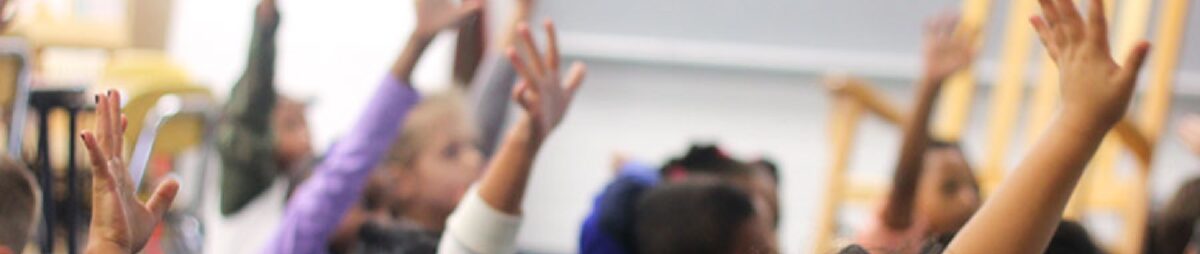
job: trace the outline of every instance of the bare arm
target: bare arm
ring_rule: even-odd
[[[904,129],[903,139],[901,148],[900,157],[897,163],[890,192],[887,198],[884,209],[884,220],[888,228],[901,229],[909,227],[912,221],[917,186],[923,167],[923,159],[926,148],[929,142],[928,120],[931,114],[935,98],[939,92],[941,81],[922,80],[917,91],[916,104],[910,119]]]
[[[518,55],[516,49],[510,48],[508,54],[516,69],[521,74],[522,79],[513,91],[513,96],[527,112],[510,132],[490,164],[479,185],[479,194],[486,203],[502,212],[510,214],[520,214],[522,201],[532,162],[542,142],[561,121],[575,93],[582,81],[585,70],[583,63],[575,63],[564,80],[559,73],[557,45],[553,24],[548,20],[545,25],[548,37],[547,57],[543,59],[534,45],[532,36],[528,28],[524,26],[519,29],[523,39],[521,47],[524,54]]]
[[[1087,163],[1095,152],[1103,137],[1123,116],[1132,95],[1138,72],[1149,49],[1149,43],[1137,43],[1121,67],[1117,65],[1110,53],[1102,0],[1091,0],[1087,22],[1082,19],[1072,0],[1040,0],[1044,17],[1035,17],[1031,20],[1050,56],[1057,63],[1062,75],[1062,111],[1026,157],[949,245],[947,253],[1038,253],[1044,251],[1060,219],[1065,206]]]
[[[452,73],[456,84],[466,85],[471,83],[475,76],[481,62],[485,48],[485,15],[483,11],[466,18],[465,23],[459,27]],[[482,1],[480,0],[471,0],[474,1]]]
[[[930,140],[929,135],[928,124],[935,100],[940,92],[943,82],[951,75],[965,68],[972,62],[975,52],[970,46],[968,35],[955,35],[954,31],[957,25],[957,15],[942,15],[929,20],[925,27],[924,73],[917,86],[915,106],[904,130],[900,156],[895,169],[891,191],[885,203],[883,218],[886,226],[893,229],[903,229],[909,227],[912,221],[917,186],[924,167],[924,155]]]
[[[464,1],[459,7],[449,1],[442,1],[426,0],[424,1],[416,1],[417,24],[405,47],[391,69],[391,74],[402,81],[411,84],[411,75],[421,55],[435,36],[442,30],[456,25],[468,16],[477,14],[483,4],[479,1]]]
[[[263,0],[257,6],[249,54],[244,72],[231,92],[230,97],[224,108],[225,119],[219,124],[217,145],[222,164],[220,177],[221,183],[220,208],[223,215],[236,213],[266,190],[274,180],[276,175],[283,169],[275,159],[274,135],[270,120],[278,96],[274,87],[276,40],[276,33],[279,25],[280,15],[273,0]]]

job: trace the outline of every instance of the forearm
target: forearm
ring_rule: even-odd
[[[482,12],[471,18],[460,27],[456,43],[455,57],[453,67],[453,74],[454,78],[458,84],[466,85],[470,84],[475,77],[480,66],[484,53],[485,39],[484,28],[485,26]]]
[[[269,116],[275,104],[276,94],[274,87],[276,44],[276,35],[278,14],[274,12],[257,11],[245,68],[237,83],[231,93],[225,113],[242,124],[261,129],[269,128]]]
[[[419,60],[432,40],[434,34],[418,31],[410,35],[400,55],[396,60],[390,73],[399,80],[406,83],[411,84],[411,76]]]
[[[530,17],[532,14],[532,4],[525,0],[519,0],[515,2],[511,15],[500,34],[502,38],[496,41],[497,50],[494,52],[500,52],[516,43],[517,33],[517,27],[519,23],[529,21]]]
[[[1083,120],[1084,116],[1065,113],[1059,116],[1013,173],[1002,184],[976,215],[965,226],[948,248],[948,253],[1040,253],[1045,249],[1060,219],[1063,211],[1088,162],[1098,147],[1108,128],[1093,121]]]
[[[114,254],[135,253],[136,251],[130,249],[126,246],[101,239],[91,238],[88,241],[88,242],[84,252],[88,254]]]
[[[346,136],[328,152],[328,156],[315,169],[312,177],[299,186],[289,202],[282,219],[281,226],[270,246],[269,253],[314,253],[324,248],[326,241],[347,210],[358,201],[366,178],[378,163],[397,136],[398,132],[409,112],[419,99],[418,95],[408,84],[389,76],[381,83],[355,125],[348,131]]]
[[[513,86],[516,82],[517,74],[508,60],[499,54],[490,54],[485,57],[478,76],[471,82],[473,83],[469,88],[473,111],[479,125],[481,149],[486,158],[490,158],[494,153],[506,130],[505,125],[509,111],[509,104]]]
[[[479,186],[480,195],[484,201],[501,212],[516,215],[521,213],[521,205],[534,157],[540,148],[542,142],[534,133],[531,121],[525,114],[510,131],[500,147],[496,155],[492,158]]]
[[[914,108],[903,130],[903,136],[900,155],[894,173],[892,189],[885,204],[884,219],[889,228],[905,228],[909,226],[914,207],[917,187],[923,167],[924,155],[929,142],[928,122],[932,113],[934,102],[939,92],[942,79],[924,78],[919,81]]]

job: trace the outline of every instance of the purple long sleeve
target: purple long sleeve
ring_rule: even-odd
[[[287,207],[279,229],[264,253],[327,253],[327,240],[348,209],[358,201],[366,178],[382,157],[398,134],[398,130],[409,112],[419,100],[419,94],[407,84],[389,75],[383,81],[353,128],[335,145],[330,149],[325,160],[315,168],[314,174],[296,190]]]

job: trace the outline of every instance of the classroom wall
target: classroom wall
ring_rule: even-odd
[[[811,245],[821,197],[825,188],[825,171],[829,165],[827,121],[831,104],[818,75],[663,65],[649,65],[617,61],[590,60],[588,81],[560,130],[554,134],[540,155],[527,198],[526,223],[519,239],[525,248],[553,253],[571,253],[576,247],[579,224],[597,193],[611,174],[611,156],[618,151],[656,164],[683,152],[690,141],[718,141],[739,156],[769,155],[780,163],[783,181],[781,201],[784,209],[780,241],[786,253],[806,253]],[[860,128],[850,169],[857,174],[890,176],[899,146],[900,130],[877,119],[868,118]],[[1164,134],[1152,177],[1154,200],[1162,203],[1188,176],[1200,176],[1200,164],[1185,148],[1172,128]],[[989,87],[983,86],[976,94],[968,129],[963,142],[969,161],[977,165],[982,159],[986,143],[986,116],[990,99]],[[910,105],[911,86],[905,81],[873,79],[889,98],[901,105]],[[1200,97],[1176,96],[1169,127],[1188,109],[1200,109]],[[1114,236],[1114,222],[1101,218],[1088,221],[1097,238]],[[1018,139],[1007,164],[1014,167],[1028,144]]]
[[[750,4],[739,1],[542,1],[541,14],[556,16],[564,34],[564,54],[590,63],[589,78],[561,129],[552,136],[536,164],[526,203],[526,223],[518,239],[522,247],[533,252],[574,253],[578,227],[595,194],[611,174],[611,157],[616,151],[656,163],[683,152],[690,140],[718,141],[740,156],[766,154],[778,160],[783,168],[783,226],[779,237],[786,253],[805,253],[810,245],[829,154],[825,153],[829,101],[819,81],[824,71],[846,71],[883,77],[873,79],[896,101],[908,106],[910,87],[907,80],[916,69],[921,17],[938,12],[953,1],[888,3],[873,1],[761,1]],[[397,54],[411,26],[411,1],[363,0],[342,3],[282,0],[283,23],[280,34],[279,85],[284,94],[315,99],[309,115],[318,148],[323,148],[343,132],[360,111],[365,98]],[[223,98],[244,66],[254,0],[176,0],[166,49],[201,81]],[[871,118],[862,127],[852,168],[868,173],[887,175],[897,153],[899,131]],[[1155,168],[1155,200],[1163,200],[1186,175],[1196,175],[1197,161],[1186,152],[1173,132],[1166,132]],[[415,78],[422,90],[437,90],[449,79],[448,35],[427,54]],[[980,87],[964,145],[972,162],[982,161],[988,87]],[[628,59],[629,38],[652,38],[641,46],[701,45],[692,49],[730,49],[726,55],[700,55],[660,48],[635,53],[669,58]],[[735,53],[759,46],[779,49],[795,59],[739,59]],[[1200,109],[1200,99],[1189,95],[1176,97],[1174,119],[1183,111]],[[726,60],[769,63],[757,66],[680,64],[681,60],[698,61]],[[615,45],[575,46],[594,35],[615,40]],[[987,66],[996,53],[989,49],[981,66]],[[999,36],[999,28],[988,28],[988,36]],[[864,33],[875,26],[885,26],[879,33]],[[840,53],[831,55],[807,54],[815,51]],[[1023,152],[1015,148],[1010,164]],[[1184,59],[1195,59],[1194,48]],[[806,60],[803,56],[824,56]]]

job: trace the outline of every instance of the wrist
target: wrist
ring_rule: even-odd
[[[1074,109],[1077,107],[1064,107],[1058,118],[1058,124],[1075,132],[1101,137],[1111,129],[1120,118],[1113,120],[1105,119],[1108,118],[1097,114]]]
[[[545,131],[539,130],[539,126],[535,119],[527,114],[523,114],[518,121],[517,125],[514,129],[514,136],[512,137],[514,141],[520,142],[521,146],[526,148],[532,154],[536,154],[545,139],[546,133]]]
[[[430,31],[420,28],[416,28],[410,35],[408,41],[409,46],[421,46],[421,48],[430,44],[439,32],[440,31]]]
[[[88,241],[87,245],[85,248],[85,253],[92,254],[100,254],[123,253],[133,253],[133,250],[131,250],[127,247],[113,242],[102,239],[91,237]]]

